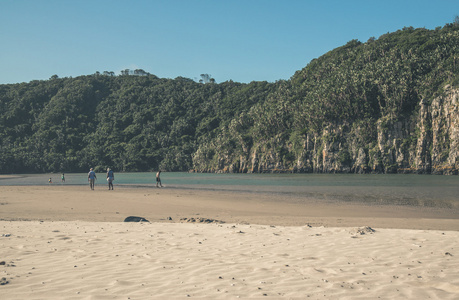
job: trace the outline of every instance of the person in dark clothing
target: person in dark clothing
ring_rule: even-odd
[[[156,186],[157,188],[162,187],[160,176],[161,172],[162,171],[158,171],[156,174]]]
[[[110,189],[113,190],[114,173],[110,168],[107,168],[107,175],[108,187],[109,191]]]

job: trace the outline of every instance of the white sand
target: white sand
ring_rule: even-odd
[[[0,265],[0,276],[5,284],[0,286],[1,299],[118,299],[223,298],[230,299],[239,298],[357,299],[459,299],[459,231],[432,231],[397,229],[376,229],[374,233],[359,234],[357,228],[294,227],[227,224],[89,222],[79,221],[53,222],[24,221],[18,222],[0,221],[0,262],[4,261],[6,265]]]
[[[241,298],[304,299],[459,299],[459,219],[457,209],[406,206],[372,205],[350,202],[323,203],[314,199],[281,198],[277,195],[172,189],[140,188],[117,188],[111,192],[101,189],[91,192],[87,186],[0,186],[0,299],[102,299]],[[226,221],[224,224],[180,223],[180,219],[192,217]],[[145,217],[153,223],[123,223],[124,218],[131,215]],[[363,226],[372,226],[376,232],[357,233]]]

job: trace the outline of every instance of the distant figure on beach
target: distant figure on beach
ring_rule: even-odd
[[[65,177],[64,173],[62,173],[61,178],[61,182],[65,182]]]
[[[88,174],[88,179],[90,186],[91,190],[95,190],[94,189],[95,180],[97,179],[95,172],[94,173],[93,168],[90,168],[90,170]]]
[[[110,168],[107,168],[107,175],[108,187],[109,191],[110,189],[113,190],[114,173]]]
[[[157,189],[158,187],[162,187],[160,176],[161,172],[160,169],[156,174],[156,185]]]
[[[48,183],[51,184],[52,182],[52,178],[49,178]]]

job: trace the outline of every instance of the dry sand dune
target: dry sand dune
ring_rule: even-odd
[[[220,298],[349,299],[459,299],[459,241],[458,221],[453,212],[405,207],[365,207],[348,204],[293,203],[288,200],[277,202],[267,196],[252,200],[249,195],[216,194],[193,191],[173,191],[150,189],[131,189],[91,192],[78,187],[0,187],[0,299],[123,299]],[[142,215],[153,223],[130,223],[120,222],[127,215]],[[226,223],[201,223],[179,222],[186,217],[226,221]]]
[[[360,233],[357,228],[291,227],[254,225],[169,223],[41,222],[14,222],[0,221],[0,229],[8,235],[1,238],[0,256],[6,263],[0,267],[2,276],[8,283],[0,287],[2,299],[161,299],[193,297],[224,298],[250,298],[255,297],[331,299],[451,299],[459,298],[459,254],[457,244],[459,232],[386,229]]]

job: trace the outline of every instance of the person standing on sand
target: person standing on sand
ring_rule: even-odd
[[[162,187],[160,176],[161,171],[159,170],[156,174],[156,186],[157,188]]]
[[[109,191],[110,189],[113,190],[114,173],[110,168],[107,168],[107,175],[108,187]]]
[[[61,178],[61,182],[65,183],[63,182],[65,182],[65,178],[64,173],[62,173]]]
[[[88,174],[88,182],[89,180],[91,190],[95,190],[94,189],[95,180],[97,179],[95,172],[94,173],[93,168],[90,168],[90,172]]]

